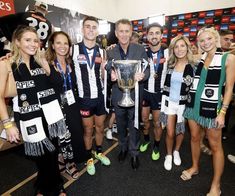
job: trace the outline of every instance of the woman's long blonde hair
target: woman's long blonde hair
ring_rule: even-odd
[[[12,56],[10,60],[10,63],[16,63],[18,68],[21,61],[21,57],[20,50],[16,43],[16,41],[20,41],[21,40],[24,33],[28,32],[32,32],[36,34],[38,38],[38,36],[36,31],[33,27],[27,26],[19,26],[14,32],[12,37],[12,41],[11,46]],[[39,60],[40,56],[39,51],[40,47],[38,47],[38,48],[34,56],[34,57],[38,64],[40,62]],[[38,39],[40,42],[39,38]]]
[[[191,50],[191,46],[190,42],[188,38],[182,35],[178,35],[172,39],[170,44],[169,47],[169,52],[168,67],[173,68],[175,65],[177,61],[177,58],[174,53],[174,48],[176,44],[179,40],[183,40],[185,43],[187,47],[187,56],[188,62],[193,64],[194,63],[193,60],[193,55]]]

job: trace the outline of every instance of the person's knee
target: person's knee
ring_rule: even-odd
[[[200,142],[200,138],[201,138],[200,134],[196,135],[191,135],[191,142],[197,143]]]
[[[84,128],[84,136],[87,137],[92,137],[93,131],[93,127],[91,128],[88,127]]]
[[[144,117],[143,115],[142,120],[144,123],[149,123],[149,118],[145,116]]]
[[[168,130],[167,133],[167,137],[170,139],[174,139],[175,133],[174,135],[174,131],[170,130]]]
[[[210,141],[210,147],[212,152],[217,152],[221,150],[222,150],[222,145],[220,141],[214,140],[215,141]]]

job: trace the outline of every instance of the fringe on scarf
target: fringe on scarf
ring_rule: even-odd
[[[45,138],[44,140],[37,142],[34,143],[24,142],[25,152],[26,155],[31,156],[41,156],[45,154],[44,148],[45,146],[47,150],[51,152],[53,152],[55,149],[54,145],[51,142],[48,138]]]
[[[207,129],[213,128],[217,128],[216,121],[215,123],[215,118],[207,118],[202,116],[196,115],[195,114],[193,111],[193,108],[186,108],[183,115],[185,118],[194,120],[195,121],[200,125],[205,128],[209,128]]]
[[[182,122],[176,123],[176,127],[175,130],[176,135],[178,135],[182,133],[183,135],[185,132],[185,123],[184,121]],[[165,127],[167,124],[167,116],[164,112],[160,112],[159,120]]]
[[[167,116],[164,112],[160,112],[159,120],[165,127],[167,124]]]
[[[184,122],[177,123],[176,126],[175,131],[176,135],[183,134],[185,133],[185,122],[183,121]]]
[[[63,135],[67,132],[67,128],[66,126],[65,119],[62,119],[53,124],[49,125],[48,126],[49,134],[51,139],[52,138],[59,137]]]

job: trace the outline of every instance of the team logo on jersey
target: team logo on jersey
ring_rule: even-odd
[[[85,64],[87,64],[86,56],[83,54],[79,54],[77,57],[77,59],[78,63]]]
[[[100,57],[96,57],[95,59],[95,63],[101,64],[100,63],[102,62],[102,58]]]
[[[161,64],[165,63],[166,59],[167,58],[161,58],[159,63]]]

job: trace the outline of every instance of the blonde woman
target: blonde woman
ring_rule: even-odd
[[[204,128],[206,130],[213,158],[213,165],[214,173],[211,185],[210,190],[207,196],[217,196],[221,194],[220,182],[224,166],[224,155],[221,140],[221,134],[224,123],[226,111],[231,100],[234,81],[234,57],[230,54],[223,55],[220,48],[220,40],[218,32],[216,31],[214,27],[203,27],[198,33],[197,37],[198,39],[198,44],[200,48],[204,53],[195,73],[193,84],[190,90],[190,95],[184,115],[184,117],[188,119],[191,135],[192,166],[188,169],[182,172],[181,178],[184,180],[190,180],[193,175],[198,174],[199,170],[200,146],[200,129]],[[225,91],[222,96],[222,88],[225,83]]]
[[[193,73],[192,60],[193,58],[190,46],[190,43],[188,39],[182,35],[177,35],[171,42],[169,48],[169,56],[167,73],[164,85],[163,92],[161,107],[161,121],[167,125],[166,143],[167,153],[164,164],[164,168],[168,171],[172,169],[172,159],[174,164],[178,166],[181,165],[181,160],[179,152],[184,137],[185,127],[185,121],[183,117],[183,114],[187,100],[189,90],[193,80]],[[174,140],[176,134],[176,139],[175,146],[173,152]]]
[[[33,27],[18,27],[13,34],[12,43],[12,57],[9,59],[4,61],[0,61],[0,118],[6,131],[8,141],[17,143],[19,139],[19,130],[9,118],[4,98],[5,98],[5,90],[8,83],[7,81],[11,81],[12,89],[11,96],[17,96],[18,108],[18,119],[20,126],[20,130],[24,141],[25,153],[28,157],[35,161],[38,169],[37,179],[35,185],[36,189],[34,194],[38,196],[46,195],[50,192],[52,192],[56,195],[65,196],[66,194],[62,184],[63,182],[60,176],[57,160],[56,146],[57,144],[56,139],[50,139],[65,133],[66,127],[55,93],[49,82],[44,70],[42,69],[40,65],[42,61],[38,54],[39,46],[39,39],[37,33]],[[54,111],[52,119],[47,110]]]

